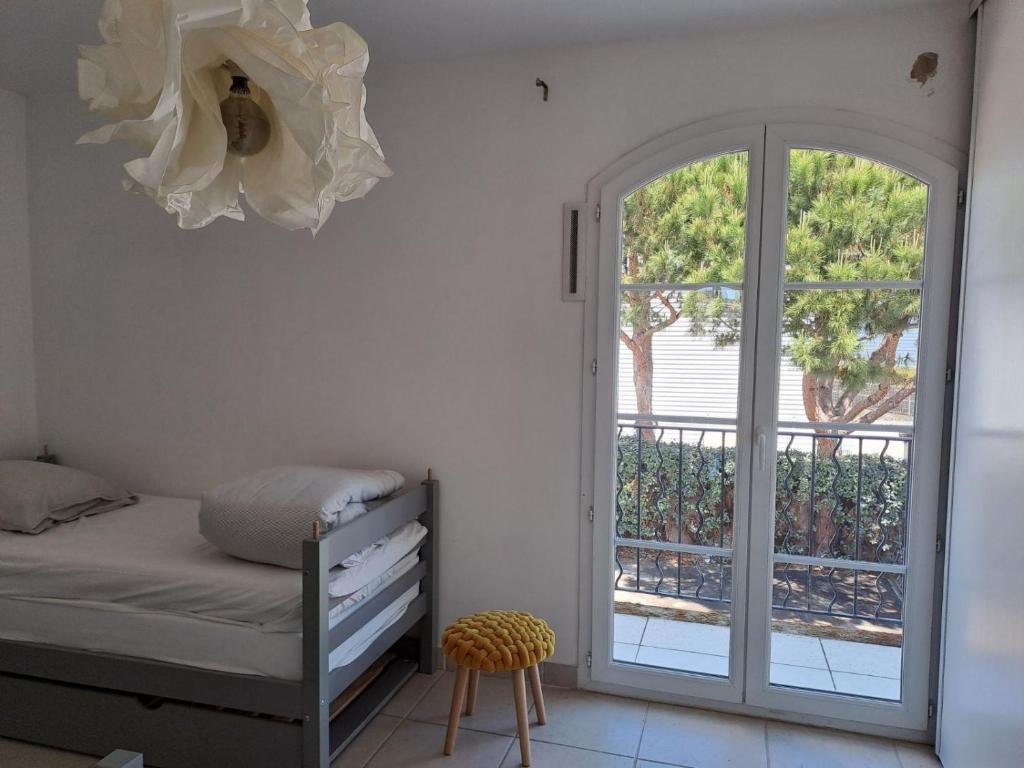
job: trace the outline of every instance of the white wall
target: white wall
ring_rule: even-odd
[[[120,192],[120,163],[132,156],[125,147],[74,147],[74,137],[93,123],[73,95],[32,99],[30,160],[41,434],[69,462],[113,476],[142,491],[192,495],[220,481],[268,464],[309,462],[396,467],[415,480],[431,465],[443,483],[442,621],[471,610],[507,606],[532,610],[551,620],[560,638],[556,661],[575,663],[578,604],[577,494],[580,457],[582,305],[560,302],[561,203],[583,197],[586,180],[636,145],[681,125],[726,112],[787,105],[843,108],[889,118],[966,149],[972,42],[962,3],[950,7],[835,24],[448,61],[371,70],[368,113],[396,172],[364,201],[340,206],[318,238],[286,233],[255,219],[244,225],[223,221],[201,232],[182,232],[147,200]],[[925,49],[940,52],[940,74],[923,89],[907,77],[914,58]],[[543,104],[533,81],[540,75],[551,84],[551,101]]]
[[[0,458],[22,458],[34,456],[37,451],[35,385],[32,337],[32,317],[28,206],[26,174],[26,102],[20,95],[0,89]]]
[[[989,0],[984,7],[979,40],[976,132],[963,309],[951,519],[939,753],[946,768],[1015,768],[1024,764],[1024,580],[1017,571],[1024,549],[1022,518],[1024,491],[1024,405],[1021,401],[1019,376],[1024,364],[1024,192],[1024,106],[1020,84],[1024,74],[1024,4],[1018,0]]]

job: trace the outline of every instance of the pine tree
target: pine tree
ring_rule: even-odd
[[[785,270],[787,282],[899,281],[921,279],[928,187],[914,178],[883,164],[845,154],[799,148],[790,152]],[[894,410],[915,393],[915,356],[899,353],[901,339],[918,325],[921,295],[916,289],[859,289],[786,291],[783,309],[784,353],[803,371],[803,405],[809,422],[872,423]],[[624,203],[622,284],[743,282],[744,265],[747,153],[731,153],[700,161],[663,176],[629,194]],[[639,414],[651,413],[653,372],[652,337],[685,316],[694,334],[711,333],[720,347],[738,343],[740,328],[738,292],[729,290],[679,291],[657,290],[623,291],[620,338],[633,355],[633,375]]]

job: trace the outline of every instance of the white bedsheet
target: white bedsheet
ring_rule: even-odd
[[[301,572],[239,560],[223,553],[204,540],[198,531],[198,500],[142,496],[139,504],[61,525],[37,536],[0,532],[0,596],[92,601],[142,610],[189,614],[201,618],[244,622],[260,626],[265,631],[298,631],[301,627]]]
[[[256,626],[263,632],[295,632],[301,629],[301,572],[237,559],[209,544],[198,532],[198,500],[143,496],[137,505],[78,520],[34,536],[0,531],[0,597],[45,599],[109,604],[118,608],[187,615],[202,619],[239,622]],[[389,574],[393,566],[416,548],[425,531],[418,523],[411,523],[383,542],[376,543],[354,568],[332,570],[332,608],[363,596]]]

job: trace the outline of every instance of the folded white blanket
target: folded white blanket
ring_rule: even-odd
[[[329,618],[332,626],[345,618],[361,606],[365,599],[388,587],[417,565],[420,559],[419,553],[414,551],[405,556],[394,565],[365,586],[342,598],[336,598],[332,597],[329,612]]]
[[[301,542],[312,535],[315,523],[319,523],[323,531],[346,523],[365,512],[364,502],[390,495],[402,487],[404,480],[399,473],[388,470],[351,470],[322,467],[272,467],[203,493],[199,515],[200,533],[211,543],[230,555],[252,561],[274,564],[297,569],[302,567]]]
[[[329,592],[332,597],[342,597],[352,594],[379,578],[404,557],[415,549],[426,535],[427,529],[417,521],[412,521],[391,534],[358,552],[343,561],[343,567],[332,569],[330,575]]]

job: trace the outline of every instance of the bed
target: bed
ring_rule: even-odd
[[[437,480],[429,479],[420,486],[368,504],[366,513],[346,524],[303,542],[302,571],[238,560],[219,551],[197,534],[198,501],[141,496],[139,504],[61,526],[37,537],[0,533],[0,735],[100,755],[118,747],[145,751],[147,764],[169,768],[231,767],[326,768],[415,671],[433,672],[437,623]],[[341,573],[342,561],[382,538],[387,542],[374,561]]]

